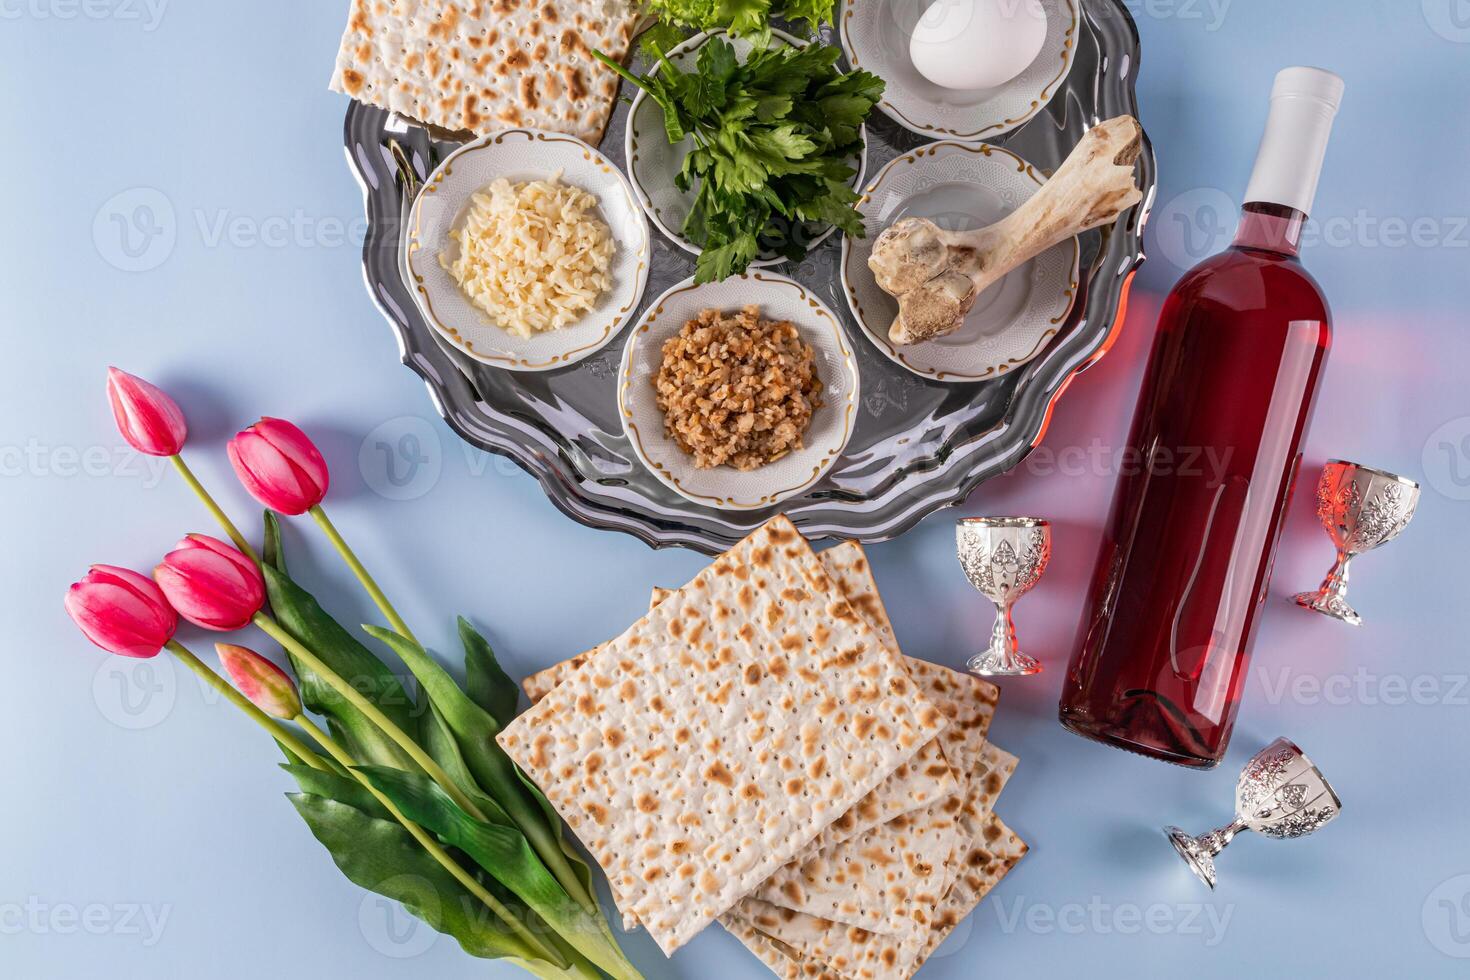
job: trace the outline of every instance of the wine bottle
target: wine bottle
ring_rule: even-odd
[[[1227,747],[1243,690],[1253,637],[1331,336],[1328,303],[1297,257],[1302,231],[1313,202],[1330,132],[1344,88],[1341,78],[1318,68],[1284,69],[1274,81],[1269,117],[1235,238],[1227,250],[1202,262],[1180,280],[1163,304],[1120,478],[1104,532],[1079,641],[1065,676],[1059,714],[1064,727],[1084,736],[1183,766],[1209,768],[1218,764]]]

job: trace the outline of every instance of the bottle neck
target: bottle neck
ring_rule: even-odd
[[[1296,257],[1299,253],[1302,234],[1307,218],[1306,213],[1286,205],[1261,202],[1248,202],[1242,209],[1240,223],[1233,243],[1234,247],[1263,251],[1286,257]]]

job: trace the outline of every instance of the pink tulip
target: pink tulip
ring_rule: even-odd
[[[277,718],[291,720],[302,714],[303,709],[295,684],[289,676],[272,662],[249,648],[233,644],[217,643],[216,648],[222,664],[239,691],[265,713]]]
[[[113,367],[109,367],[107,385],[108,395],[117,425],[125,440],[138,452],[148,455],[164,457],[178,455],[187,436],[187,425],[183,414],[176,402],[162,390],[144,380]]]
[[[156,584],[145,576],[125,568],[99,564],[92,566],[82,580],[70,586],[64,601],[66,611],[92,643],[113,654],[138,658],[152,658],[173,636],[179,619]]]
[[[230,545],[206,535],[190,534],[154,568],[154,578],[166,598],[181,617],[201,627],[219,631],[232,631],[248,625],[264,603],[264,585],[260,572],[251,560]]]
[[[284,514],[299,515],[320,504],[328,490],[329,474],[324,459],[318,449],[300,429],[288,421],[266,417],[236,435],[228,444],[228,455],[238,477],[249,493],[263,505]]]

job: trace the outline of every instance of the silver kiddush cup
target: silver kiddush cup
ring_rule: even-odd
[[[1194,838],[1175,826],[1163,828],[1166,836],[1197,877],[1213,889],[1216,883],[1215,857],[1242,830],[1251,830],[1271,838],[1290,839],[1308,835],[1335,818],[1341,812],[1341,802],[1325,778],[1295,744],[1284,738],[1278,738],[1254,756],[1247,764],[1237,784],[1235,818],[1230,824]]]
[[[1040,672],[1039,661],[1020,652],[1011,613],[1012,604],[1035,585],[1048,564],[1051,551],[1050,524],[1044,520],[1020,517],[962,519],[957,522],[956,533],[958,558],[970,583],[997,606],[997,616],[988,648],[968,661],[967,668],[979,676],[1022,676]]]
[[[1337,562],[1318,590],[1297,595],[1294,600],[1299,605],[1355,626],[1361,625],[1361,617],[1346,601],[1349,563],[1357,556],[1391,541],[1401,533],[1413,517],[1420,495],[1420,485],[1403,477],[1348,461],[1328,460],[1317,487],[1317,514],[1337,549]]]

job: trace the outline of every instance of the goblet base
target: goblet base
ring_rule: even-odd
[[[1041,672],[1043,666],[1036,659],[1016,651],[1000,655],[988,650],[971,658],[966,665],[968,671],[975,675],[984,677],[1027,676]]]
[[[1216,870],[1211,855],[1200,842],[1177,826],[1164,827],[1164,833],[1180,856],[1185,861],[1196,876],[1213,890],[1216,883]]]
[[[1300,593],[1294,597],[1294,602],[1298,605],[1354,626],[1359,626],[1363,623],[1360,615],[1342,597],[1317,591]]]

